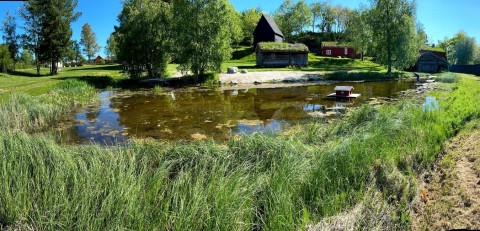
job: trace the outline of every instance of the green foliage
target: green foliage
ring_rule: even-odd
[[[356,52],[362,53],[364,55],[368,54],[368,50],[371,46],[369,45],[372,40],[373,32],[370,27],[369,18],[369,11],[365,7],[351,12],[350,15],[349,24],[346,31],[346,36],[350,42],[350,45],[354,48]]]
[[[455,61],[456,59],[456,64],[471,64],[474,58],[476,50],[477,45],[475,39],[471,37],[466,37],[459,40],[455,47],[454,56]]]
[[[116,61],[118,52],[118,47],[117,36],[115,32],[109,36],[109,37],[106,43],[107,45],[105,48],[105,53],[109,58],[110,56],[111,60]]]
[[[116,41],[118,44],[118,61],[124,64],[132,78],[137,78],[142,77],[144,71],[147,72],[148,77],[163,77],[167,75],[167,65],[170,60],[173,45],[172,28],[173,17],[172,4],[166,1],[146,0],[129,0],[124,2],[123,9],[119,16],[120,26],[115,30]]]
[[[96,36],[94,32],[92,31],[91,26],[87,23],[85,23],[82,27],[80,44],[83,45],[83,51],[87,57],[89,62],[90,60],[91,62],[91,58],[95,56],[95,55],[100,49],[100,48],[96,40]]]
[[[284,0],[283,2],[277,10],[274,15],[275,20],[285,37],[286,41],[291,41],[291,36],[295,33],[302,33],[304,28],[310,26],[312,22],[312,13],[307,3],[303,0],[301,0],[295,3],[291,0]]]
[[[24,5],[22,16],[28,23],[32,23],[27,30],[27,35],[24,37],[29,48],[27,49],[33,50],[40,63],[45,62],[51,64],[50,69],[50,75],[56,75],[58,70],[57,63],[65,56],[72,34],[70,24],[76,21],[80,15],[80,13],[74,11],[78,3],[78,0],[29,0]],[[37,63],[37,71],[39,74],[39,63]]]
[[[454,73],[443,73],[435,79],[436,81],[446,83],[455,83],[459,81],[460,79],[458,75]]]
[[[251,45],[252,45],[254,41],[253,34],[256,27],[262,15],[262,11],[263,10],[259,9],[250,8],[242,12],[241,21],[242,19],[242,31],[244,39],[243,40],[246,44]]]
[[[7,45],[1,45],[0,43],[0,71],[4,73],[5,73],[9,70],[11,70],[13,64],[13,60],[11,59],[11,55],[10,53]]]
[[[407,0],[374,0],[372,3],[372,8],[370,12],[370,26],[373,30],[372,43],[372,52],[376,57],[378,62],[387,66],[389,74],[393,66],[399,69],[403,69],[412,66],[416,61],[419,55],[420,44],[417,35],[415,17],[415,8],[413,4]]]
[[[231,57],[232,49],[230,45],[233,40],[230,30],[231,23],[238,21],[232,19],[239,16],[232,13],[232,7],[230,2],[226,0],[195,0],[191,1],[183,0],[175,0],[173,3],[176,14],[174,23],[175,29],[175,59],[180,64],[179,68],[183,71],[191,70],[196,77],[203,75],[209,71],[220,72],[222,63]]]
[[[9,11],[7,11],[5,20],[3,22],[3,27],[2,29],[4,34],[2,36],[4,41],[8,47],[9,53],[10,53],[10,57],[13,62],[13,70],[15,70],[15,65],[18,61],[19,57],[18,55],[20,47],[20,43],[19,41],[20,37],[18,34],[17,36],[15,19],[14,17],[10,15]]]

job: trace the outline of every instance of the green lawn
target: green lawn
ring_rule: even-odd
[[[222,66],[222,71],[226,71],[228,67],[237,67],[240,69],[246,69],[251,72],[274,71],[293,71],[291,70],[332,72],[335,71],[358,71],[381,72],[385,72],[386,70],[383,66],[375,63],[367,59],[363,61],[355,59],[339,58],[328,58],[309,53],[309,66],[301,68],[293,68],[289,67],[283,68],[266,68],[256,67],[256,58],[253,47],[240,47],[235,50],[230,61],[225,62]]]
[[[46,93],[56,84],[61,81],[71,78],[82,78],[88,81],[89,78],[94,77],[107,77],[117,79],[125,78],[125,76],[119,72],[122,70],[120,65],[105,65],[103,66],[90,66],[76,67],[62,68],[57,76],[52,76],[48,75],[48,68],[42,68],[40,77],[36,75],[36,70],[30,69],[18,70],[9,74],[0,74],[0,89],[9,92],[23,92],[35,95]]]

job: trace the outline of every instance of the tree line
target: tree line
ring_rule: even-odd
[[[95,37],[95,34],[87,22],[82,28],[81,37],[80,42],[71,39],[72,34],[71,23],[76,22],[82,13],[74,11],[78,4],[78,0],[29,0],[24,3],[18,13],[23,21],[24,34],[18,34],[17,29],[16,18],[7,12],[5,19],[2,24],[2,36],[5,44],[0,45],[0,67],[4,73],[8,70],[15,70],[17,63],[21,63],[25,66],[34,65],[39,76],[40,70],[42,64],[48,64],[51,76],[57,74],[59,61],[81,63],[85,60],[82,54],[83,51],[90,61],[93,55],[100,50]]]

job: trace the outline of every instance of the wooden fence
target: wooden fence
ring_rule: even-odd
[[[480,64],[475,64],[477,65],[452,65],[449,67],[449,71],[452,72],[462,73],[469,74],[473,74],[479,76],[480,76]]]

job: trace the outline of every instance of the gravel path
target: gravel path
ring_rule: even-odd
[[[242,73],[230,74],[226,74],[224,73],[220,74],[220,82],[227,84],[231,83],[244,84],[252,84],[256,82],[261,83],[286,82],[296,82],[317,81],[322,80],[323,72],[317,72],[295,71],[271,71],[267,72],[251,72],[243,74]]]

